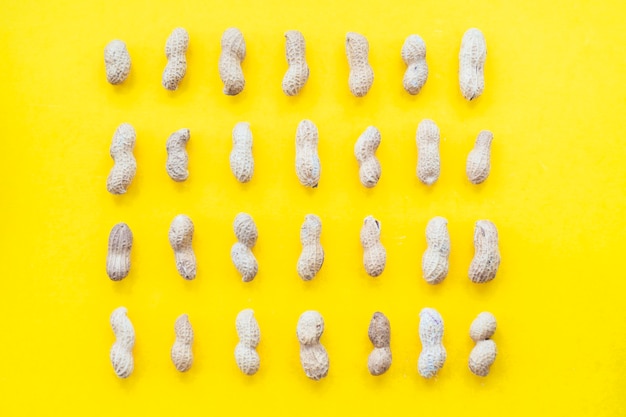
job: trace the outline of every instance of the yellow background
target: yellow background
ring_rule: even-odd
[[[620,2],[522,1],[316,1],[159,2],[95,1],[5,2],[0,19],[2,58],[2,209],[0,306],[3,325],[0,415],[391,415],[624,415],[626,411],[625,207],[626,107],[626,7]],[[300,313],[310,308],[322,312],[327,325],[322,340],[330,355],[330,374],[319,383],[306,379],[300,366],[295,328]],[[458,51],[462,35],[468,27],[481,27],[488,42],[485,95],[470,104],[462,98],[457,84]],[[427,305],[440,311],[444,319],[448,360],[436,379],[426,381],[417,374],[419,310]],[[138,173],[126,196],[111,196],[104,185],[112,163],[108,151],[115,127],[127,121],[136,128]],[[426,222],[436,214],[448,218],[452,244],[450,274],[443,284],[429,287],[420,276]],[[478,287],[466,275],[473,253],[474,221],[491,218],[499,228],[503,263],[495,281]],[[224,96],[217,70],[221,33],[229,26],[241,28],[247,43],[245,92],[235,97]],[[498,357],[488,378],[474,377],[466,367],[472,344],[467,332],[472,319],[486,309],[498,318]],[[257,220],[259,273],[253,283],[242,283],[230,260],[233,217],[244,210]],[[108,357],[114,338],[108,322],[112,309],[124,304],[137,332],[135,373],[125,381],[114,376]],[[322,175],[318,190],[300,187],[294,169],[296,125],[307,117],[319,126]],[[375,82],[366,98],[354,99],[348,91],[344,41],[347,30],[361,32],[369,39]],[[253,308],[261,328],[261,370],[253,378],[242,375],[234,362],[235,316],[243,308]],[[438,183],[428,188],[417,181],[415,131],[422,118],[434,118],[441,130],[442,171]],[[315,281],[303,283],[294,270],[300,250],[299,229],[306,213],[317,213],[323,220],[324,266]],[[283,33],[290,29],[301,29],[306,39],[311,78],[299,97],[287,98],[279,88],[286,68]],[[194,219],[198,277],[188,283],[178,276],[166,234],[172,218],[182,212]],[[171,94],[161,86],[165,39],[176,25],[190,31],[189,68],[179,90]],[[422,92],[414,97],[403,91],[400,50],[406,36],[416,32],[425,39],[430,75]],[[391,319],[393,364],[388,373],[376,379],[367,373],[369,319],[379,309]],[[379,185],[370,191],[361,186],[352,146],[361,132],[371,123],[383,133],[378,155],[384,171]],[[363,218],[371,213],[380,220],[389,264],[380,279],[369,278],[362,269],[359,233]],[[126,221],[134,232],[131,273],[123,282],[110,282],[104,271],[110,227]],[[250,184],[240,185],[230,172],[231,131],[237,121],[250,121],[254,138],[255,174]],[[169,359],[175,317],[188,312],[196,334],[194,367],[186,375],[176,372]],[[165,174],[165,140],[180,127],[190,127],[190,180],[178,185]],[[492,174],[482,186],[472,186],[465,177],[465,160],[480,129],[493,130]],[[110,86],[105,79],[102,49],[114,37],[126,41],[132,60],[132,72],[123,86]]]

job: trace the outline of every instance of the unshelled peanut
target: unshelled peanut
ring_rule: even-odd
[[[171,359],[176,369],[181,372],[186,372],[192,367],[194,357],[192,350],[192,346],[194,339],[194,334],[193,329],[187,314],[183,314],[176,319],[174,327],[176,339],[171,349]]]
[[[118,195],[126,192],[136,173],[137,165],[133,153],[136,137],[135,129],[129,123],[123,123],[115,131],[110,149],[110,154],[114,162],[114,164],[107,179],[107,189],[110,193]]]
[[[306,215],[300,231],[300,239],[302,246],[302,251],[297,263],[297,271],[302,280],[309,281],[315,277],[323,265],[324,259],[324,251],[321,245],[320,240],[322,227],[321,220],[318,216],[311,214]]]
[[[244,282],[252,281],[255,277],[258,271],[258,264],[256,259],[251,250],[256,243],[258,236],[258,231],[254,221],[250,215],[245,213],[240,213],[235,217],[233,228],[238,241],[232,246],[231,253],[231,258],[234,265],[241,275]]]
[[[354,152],[359,165],[359,175],[361,183],[367,188],[372,188],[377,184],[381,176],[381,167],[380,163],[376,157],[375,153],[379,146],[381,141],[381,136],[379,131],[376,127],[370,126],[360,135],[355,145]]]
[[[484,66],[487,53],[487,49],[485,39],[481,31],[475,28],[471,28],[464,33],[462,40],[459,55],[459,81],[460,89],[464,98],[471,101],[477,98],[483,93],[485,84],[484,75]]]
[[[190,130],[186,128],[182,128],[171,134],[166,143],[166,149],[168,155],[166,165],[166,170],[168,174],[174,181],[179,182],[185,181],[189,177],[188,164],[188,154],[186,150],[186,145],[190,138]]]
[[[446,350],[443,345],[444,322],[441,316],[435,309],[429,308],[423,308],[420,313],[419,335],[422,346],[422,350],[419,356],[418,363],[418,372],[425,378],[433,378],[443,366],[446,359]]]
[[[318,141],[318,130],[315,124],[309,120],[302,120],[298,126],[296,134],[296,173],[301,184],[308,187],[316,188],[319,182],[321,173],[321,167],[317,149]]]
[[[192,220],[187,216],[182,214],[175,217],[172,222],[169,231],[169,241],[171,246],[174,251],[177,270],[182,277],[187,280],[193,280],[196,276],[196,258],[192,246],[192,242],[194,227]]]
[[[474,149],[468,155],[466,167],[466,173],[470,182],[474,184],[479,184],[485,181],[489,175],[490,171],[490,150],[493,137],[493,133],[487,130],[482,130],[477,137]]]
[[[495,332],[497,325],[495,317],[490,312],[481,312],[472,323],[470,327],[470,337],[476,344],[470,354],[468,364],[469,368],[475,375],[483,377],[488,375],[491,367],[496,358],[497,350],[495,342],[490,339]]]
[[[168,60],[162,76],[162,85],[168,90],[173,91],[177,89],[186,72],[187,66],[186,53],[189,42],[189,33],[183,28],[175,28],[167,39],[165,49],[165,53]]]
[[[469,277],[472,282],[477,283],[485,283],[494,279],[498,270],[501,261],[499,249],[498,236],[498,232],[495,224],[488,220],[480,220],[476,222],[474,237],[475,254],[469,269]]]
[[[297,337],[300,343],[300,358],[303,369],[307,377],[314,380],[319,380],[328,375],[329,365],[329,358],[326,350],[320,342],[320,338],[324,330],[324,320],[320,313],[316,311],[305,311],[300,317],[297,326]]]
[[[230,166],[233,174],[239,182],[244,183],[248,182],[251,180],[254,170],[254,161],[252,153],[252,147],[253,139],[249,123],[245,122],[241,122],[236,124],[232,132],[233,147],[230,156]]]
[[[375,312],[371,320],[368,331],[368,336],[374,347],[368,358],[368,369],[371,375],[378,376],[386,372],[390,367],[392,363],[392,356],[390,346],[390,323],[386,316],[380,312]]]
[[[439,178],[440,172],[440,155],[439,151],[440,135],[439,129],[433,120],[425,119],[420,122],[417,130],[416,139],[418,150],[418,154],[417,175],[421,182],[427,185],[432,185]]]
[[[432,284],[437,284],[441,282],[446,278],[449,268],[450,240],[446,219],[438,216],[429,221],[426,228],[426,232],[427,248],[422,259],[422,266],[423,276],[427,283]]]
[[[378,277],[384,270],[386,263],[386,251],[384,247],[380,242],[381,228],[380,222],[372,216],[367,216],[364,221],[360,234],[360,240],[364,250],[363,257],[363,263],[367,274],[373,277]]]
[[[402,48],[401,53],[402,58],[407,67],[403,79],[403,84],[404,88],[409,94],[414,95],[418,94],[426,82],[428,77],[428,66],[426,62],[426,45],[422,38],[418,35],[410,35],[405,41]]]
[[[256,320],[252,309],[245,309],[238,314],[236,320],[236,329],[240,342],[236,345],[234,354],[237,365],[242,372],[247,375],[253,375],[260,369],[260,358],[256,350],[260,340],[260,329]]]
[[[126,223],[117,223],[112,229],[109,235],[107,261],[106,266],[107,274],[112,281],[119,281],[125,278],[129,273],[131,264],[130,257],[133,240],[133,235],[131,230]]]
[[[349,79],[349,87],[352,94],[357,97],[362,97],[366,95],[372,86],[374,79],[374,75],[373,70],[368,61],[369,49],[369,44],[367,40],[363,35],[349,31],[346,36],[346,51],[348,63],[350,68]]]
[[[110,361],[117,376],[121,378],[126,378],[130,376],[134,369],[134,360],[132,352],[135,342],[135,333],[134,328],[127,315],[127,309],[124,307],[119,307],[113,311],[110,317],[110,323],[116,339],[110,351]]]
[[[107,81],[111,84],[116,85],[124,82],[130,73],[131,65],[131,59],[125,43],[120,40],[113,40],[106,45],[104,52],[105,69]]]
[[[242,92],[245,85],[245,81],[241,64],[246,55],[246,45],[243,35],[239,29],[233,28],[229,28],[223,34],[221,41],[221,46],[222,50],[219,60],[219,73],[224,86],[223,92],[227,95],[236,95]]]
[[[289,67],[282,81],[282,89],[285,94],[289,96],[294,96],[298,94],[307,82],[309,75],[309,68],[306,61],[305,52],[306,47],[304,37],[300,31],[290,30],[285,33],[286,43],[286,57]]]

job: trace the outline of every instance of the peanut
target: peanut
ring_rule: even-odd
[[[324,251],[320,243],[320,239],[322,227],[321,220],[318,216],[311,214],[306,215],[300,231],[300,239],[302,246],[302,252],[297,263],[297,271],[302,280],[309,281],[315,277],[323,265],[324,259]]]
[[[446,359],[446,351],[442,343],[444,329],[444,325],[442,317],[435,309],[429,308],[423,308],[420,313],[419,335],[422,345],[422,350],[419,356],[418,363],[418,372],[425,378],[433,378],[443,366]]]
[[[127,316],[127,309],[124,307],[119,307],[112,312],[110,319],[110,323],[116,339],[110,351],[110,360],[116,375],[121,378],[127,378],[133,372],[134,366],[134,359],[132,353],[135,341],[135,332],[132,324]]]
[[[479,184],[485,181],[489,175],[490,171],[490,148],[493,138],[493,133],[487,130],[482,130],[477,137],[474,149],[469,154],[467,159],[466,170],[467,176],[470,182],[474,184]]]
[[[133,240],[133,235],[131,230],[126,223],[117,223],[112,229],[109,236],[108,247],[107,262],[106,267],[109,278],[114,281],[119,281],[123,279],[128,275],[131,265],[130,256]]]
[[[418,150],[418,154],[417,175],[421,182],[427,185],[432,185],[438,178],[440,174],[440,157],[439,152],[440,132],[435,122],[429,119],[425,119],[420,122],[417,131],[416,138]]]
[[[428,78],[428,66],[425,59],[426,55],[426,47],[425,43],[421,37],[417,35],[410,35],[405,41],[402,48],[401,53],[402,58],[407,67],[406,71],[403,78],[403,84],[404,88],[409,94],[414,95],[418,94]]]
[[[437,284],[441,282],[446,278],[449,269],[450,237],[447,228],[447,220],[442,217],[434,217],[428,223],[426,229],[426,238],[428,246],[422,258],[422,268],[424,279],[430,284]]]
[[[481,31],[475,28],[471,28],[465,32],[462,39],[459,57],[459,83],[462,94],[464,98],[470,101],[478,97],[483,93],[484,87],[484,67],[487,51],[485,39]]]
[[[485,283],[494,279],[501,261],[498,245],[498,234],[496,226],[490,220],[480,220],[476,222],[474,237],[475,254],[469,269],[469,277],[472,282],[477,283]]]
[[[162,85],[168,90],[173,91],[177,89],[179,84],[185,75],[187,67],[186,54],[189,42],[189,33],[183,28],[175,28],[166,41],[165,52],[168,62],[164,70],[162,78]]]
[[[254,170],[254,161],[252,153],[252,145],[253,139],[249,123],[245,122],[241,122],[236,124],[232,132],[233,147],[230,156],[230,164],[231,170],[239,182],[244,183],[248,182],[251,180]]]
[[[252,281],[255,277],[258,271],[258,264],[256,259],[251,250],[256,243],[258,235],[257,228],[251,216],[245,213],[239,213],[234,220],[234,231],[238,241],[232,246],[231,253],[231,258],[236,268],[241,275],[244,282]]]
[[[223,34],[221,41],[221,45],[222,51],[219,60],[219,71],[220,77],[224,85],[224,94],[229,95],[237,95],[244,89],[245,81],[241,66],[241,62],[245,59],[246,53],[246,47],[243,35],[239,29],[233,28],[229,28]]]
[[[171,134],[166,143],[166,148],[168,155],[166,165],[166,170],[168,174],[174,181],[179,182],[185,181],[189,177],[188,164],[188,154],[185,147],[190,138],[190,131],[186,128],[182,128]]]
[[[349,78],[349,87],[352,94],[357,97],[362,97],[366,95],[372,86],[374,79],[374,75],[373,70],[368,61],[369,47],[368,41],[363,35],[349,31],[346,36],[346,53],[350,69]]]
[[[380,242],[381,227],[380,222],[370,215],[365,218],[360,234],[360,240],[364,250],[363,259],[363,263],[367,274],[373,277],[378,277],[384,270],[386,263],[386,250]]]
[[[131,65],[131,59],[125,43],[120,40],[113,40],[107,44],[104,50],[105,69],[107,81],[111,84],[116,85],[124,82],[130,73]]]
[[[359,175],[361,183],[367,188],[373,188],[378,182],[381,175],[381,166],[379,160],[375,157],[375,153],[379,146],[381,141],[381,136],[379,130],[373,126],[369,126],[361,135],[356,142],[354,150],[355,156],[359,164]]]
[[[303,369],[307,377],[314,380],[319,380],[328,375],[329,365],[329,358],[326,350],[319,340],[324,330],[324,320],[320,313],[316,311],[305,311],[300,317],[297,326],[297,336],[300,343],[300,358]]]
[[[386,316],[380,312],[375,312],[371,320],[368,331],[368,336],[374,347],[368,358],[368,368],[370,373],[374,376],[382,375],[384,373],[390,368],[392,361],[392,356],[390,348],[390,323]]]
[[[301,184],[308,187],[316,188],[320,179],[321,169],[320,162],[317,151],[318,137],[318,129],[312,121],[308,120],[302,120],[298,126],[296,134],[296,173]]]
[[[470,353],[468,365],[471,372],[478,376],[484,377],[489,374],[490,368],[496,359],[497,351],[496,345],[494,341],[489,339],[493,336],[496,329],[497,323],[495,318],[491,313],[485,312],[481,312],[472,323],[470,327],[470,337],[476,344]]]
[[[298,94],[307,82],[309,75],[309,68],[306,61],[305,52],[305,39],[300,31],[292,30],[285,33],[286,43],[286,57],[289,67],[282,81],[282,88],[284,93],[288,96],[294,96]]]
[[[176,338],[171,350],[171,359],[176,369],[181,372],[185,372],[189,370],[193,363],[193,357],[192,346],[194,338],[194,334],[193,329],[187,314],[183,314],[176,319],[174,328]]]
[[[182,277],[187,280],[193,280],[196,275],[196,258],[192,246],[192,242],[194,227],[192,220],[187,216],[182,214],[175,217],[172,222],[169,231],[169,239],[171,247],[174,251],[177,270]]]
[[[239,342],[236,346],[234,352],[237,365],[242,372],[247,375],[253,375],[259,370],[260,364],[260,358],[255,349],[258,345],[260,341],[260,330],[252,309],[245,309],[238,314],[236,320],[236,330],[239,338]]]
[[[137,166],[133,153],[136,137],[136,133],[133,127],[127,123],[123,123],[115,131],[110,149],[110,154],[114,162],[114,164],[107,179],[107,189],[110,193],[118,195],[126,192],[136,173]]]

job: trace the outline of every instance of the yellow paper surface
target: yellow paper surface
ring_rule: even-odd
[[[626,33],[623,26],[626,7],[620,2],[506,1],[347,1],[241,2],[26,1],[5,3],[0,18],[2,51],[2,204],[0,310],[3,323],[0,415],[481,415],[613,416],[626,414],[626,324],[624,264],[626,122]],[[322,340],[330,355],[330,375],[320,382],[309,381],[301,370],[295,329],[299,315],[310,308],[321,312],[327,324]],[[459,93],[457,72],[460,38],[470,26],[482,29],[488,45],[485,94],[470,104]],[[426,381],[417,374],[419,310],[434,306],[444,317],[448,360],[436,379]],[[108,152],[115,127],[127,121],[137,129],[137,174],[126,196],[111,196],[104,187],[112,162]],[[440,286],[428,286],[420,275],[426,222],[436,214],[448,218],[452,244],[450,274]],[[473,254],[474,222],[480,219],[494,220],[500,234],[502,265],[494,282],[478,287],[466,276]],[[221,33],[230,26],[241,28],[247,42],[245,91],[237,97],[224,96],[217,70]],[[470,323],[481,310],[496,315],[498,357],[488,378],[474,377],[467,368]],[[259,274],[252,283],[242,283],[230,259],[233,218],[243,210],[257,221]],[[295,176],[295,133],[298,122],[307,117],[319,127],[322,174],[318,190],[304,189]],[[113,308],[126,306],[136,331],[135,373],[121,381],[112,372],[108,352],[115,339],[108,323]],[[423,186],[416,177],[415,128],[423,118],[433,118],[441,129],[442,172],[434,187]],[[367,35],[376,80],[368,96],[358,100],[349,93],[344,41],[347,31]],[[305,284],[296,274],[300,226],[307,212],[321,216],[326,259],[318,278]],[[253,307],[261,329],[261,370],[251,378],[240,373],[234,361],[236,313]],[[195,221],[194,247],[198,260],[198,277],[189,283],[178,276],[167,237],[170,221],[181,212]],[[299,97],[288,98],[280,90],[286,68],[283,33],[291,28],[304,32],[311,78]],[[367,370],[369,320],[375,311],[383,311],[391,320],[393,364],[388,373],[375,379]],[[188,72],[177,92],[168,92],[161,85],[165,39],[177,25],[189,30]],[[384,171],[378,187],[368,190],[360,185],[353,149],[357,137],[370,124],[383,133],[378,155]],[[410,97],[401,86],[405,68],[399,53],[405,38],[415,32],[426,41],[429,78],[421,94]],[[123,282],[110,282],[105,272],[108,233],[114,224],[124,221],[134,232],[131,273]],[[231,130],[238,121],[250,121],[254,139],[255,173],[251,182],[241,186],[230,173]],[[388,266],[377,280],[363,271],[359,232],[364,217],[371,214],[380,219]],[[465,160],[480,129],[493,130],[492,173],[484,185],[472,186],[465,177]],[[189,180],[179,185],[167,177],[165,142],[172,132],[185,126],[191,130]],[[195,331],[195,362],[188,374],[177,373],[170,360],[174,320],[187,312]],[[126,41],[132,60],[132,74],[122,86],[110,86],[105,79],[102,49],[115,37]]]

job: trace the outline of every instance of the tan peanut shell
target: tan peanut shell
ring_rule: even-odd
[[[328,375],[329,365],[329,358],[326,350],[319,340],[324,330],[324,320],[320,313],[316,311],[305,311],[300,317],[296,328],[297,337],[300,343],[300,358],[303,369],[307,377],[314,380],[319,380]]]
[[[173,91],[177,89],[186,72],[187,66],[186,53],[189,42],[189,33],[183,28],[175,28],[166,41],[165,53],[168,60],[162,76],[162,86],[168,90]]]
[[[475,254],[469,269],[469,277],[472,282],[477,283],[485,283],[494,279],[500,264],[501,259],[498,244],[498,233],[495,224],[488,220],[480,220],[476,222],[474,237]]]
[[[111,84],[116,85],[124,82],[130,73],[131,65],[131,59],[125,43],[120,40],[113,40],[107,44],[104,50],[105,69],[107,81]]]
[[[357,97],[362,97],[366,95],[372,86],[374,79],[374,75],[373,70],[368,61],[369,48],[369,44],[366,38],[360,34],[352,32],[348,32],[346,36],[346,51],[348,63],[350,68],[349,79],[349,87],[352,94]]]
[[[440,155],[439,151],[440,135],[439,129],[433,120],[425,119],[420,122],[417,130],[416,139],[418,150],[418,154],[417,175],[421,182],[427,185],[431,185],[436,182],[440,174]]]
[[[194,356],[193,358],[192,346],[194,339],[194,334],[193,329],[187,314],[183,314],[176,319],[174,327],[176,339],[171,349],[171,359],[176,369],[181,372],[186,372],[192,367]]]
[[[475,375],[483,377],[488,375],[490,368],[496,359],[497,351],[495,341],[489,340],[495,332],[497,325],[495,317],[490,312],[481,312],[472,323],[470,327],[470,336],[476,343],[469,356],[468,367]]]
[[[185,181],[189,177],[188,164],[188,154],[186,150],[186,146],[190,138],[190,130],[186,128],[182,128],[171,134],[166,143],[166,148],[168,155],[166,165],[166,170],[171,179],[177,182]]]
[[[236,329],[240,342],[236,345],[234,354],[237,365],[242,372],[247,375],[253,375],[259,370],[260,364],[260,358],[256,350],[260,340],[260,329],[254,315],[253,309],[245,309],[238,314],[236,320]]]
[[[482,130],[477,137],[474,149],[469,154],[467,159],[466,170],[467,176],[470,182],[474,184],[479,184],[483,182],[488,178],[490,171],[490,149],[493,138],[493,133],[487,130]]]
[[[407,66],[403,79],[403,84],[404,88],[409,94],[414,95],[418,94],[426,82],[428,77],[428,66],[426,62],[426,45],[422,38],[418,35],[410,35],[404,42],[401,52],[402,59]]]
[[[419,335],[422,346],[422,350],[419,356],[418,363],[418,371],[421,376],[425,378],[433,378],[443,366],[447,356],[445,347],[443,345],[444,322],[441,316],[435,309],[429,308],[423,308],[420,313]]]
[[[464,98],[471,101],[479,97],[483,92],[485,83],[484,76],[484,66],[487,53],[487,49],[485,39],[481,31],[475,28],[471,28],[464,33],[462,40],[459,55],[459,81],[460,89]]]
[[[432,284],[438,284],[446,278],[449,268],[450,238],[447,226],[448,222],[445,218],[437,216],[429,221],[426,228],[426,232],[427,248],[422,259],[422,266],[423,276],[427,283]]]
[[[133,240],[133,235],[131,230],[126,223],[117,223],[112,229],[109,235],[107,261],[106,267],[109,278],[114,281],[119,281],[125,278],[129,274],[131,263],[130,256]]]
[[[127,309],[124,307],[119,307],[112,312],[110,319],[110,323],[116,339],[110,351],[110,361],[117,376],[121,378],[126,378],[130,376],[134,369],[134,360],[132,352],[135,341],[135,333],[134,328],[127,315]]]
[[[380,241],[381,227],[380,222],[372,216],[367,216],[364,221],[360,234],[360,240],[364,250],[363,259],[363,263],[367,274],[373,277],[378,277],[384,270],[386,263],[386,250]]]
[[[229,28],[223,34],[221,41],[221,46],[222,50],[219,60],[218,66],[220,77],[224,85],[223,93],[227,95],[237,95],[244,89],[245,83],[241,62],[245,59],[246,53],[246,45],[243,35],[239,29],[233,28]]]
[[[361,183],[367,188],[371,188],[376,186],[381,176],[381,167],[380,163],[376,157],[375,153],[379,146],[381,141],[381,136],[379,131],[376,127],[370,126],[359,136],[354,149],[355,156],[359,164],[359,175]]]
[[[307,63],[305,54],[306,46],[304,37],[300,31],[290,30],[285,33],[286,43],[286,58],[289,66],[282,82],[282,91],[288,96],[294,96],[298,94],[307,82],[309,75],[309,68]]]
[[[251,216],[245,213],[239,213],[236,217],[233,225],[235,234],[238,240],[233,246],[231,250],[231,259],[236,268],[241,275],[244,282],[252,281],[255,277],[258,271],[258,264],[256,259],[251,250],[256,243],[258,235],[257,228]]]
[[[304,119],[299,123],[296,134],[296,173],[301,184],[308,187],[316,188],[319,182],[321,173],[321,167],[317,149],[318,141],[318,129],[312,121]]]
[[[233,147],[230,156],[230,166],[233,174],[239,182],[246,183],[251,180],[254,170],[254,161],[252,153],[252,147],[253,139],[249,123],[245,122],[241,122],[236,124],[232,132]]]
[[[196,275],[196,258],[192,246],[192,242],[194,227],[192,220],[187,216],[182,214],[175,217],[172,222],[169,231],[169,241],[171,246],[174,251],[177,270],[182,277],[187,280],[193,280]]]
[[[107,179],[107,190],[111,193],[117,195],[124,194],[135,176],[137,167],[135,158],[133,153],[136,137],[135,129],[129,123],[123,123],[115,131],[110,149],[110,154],[114,162],[114,164]]]
[[[300,239],[302,246],[302,251],[297,263],[297,270],[301,279],[305,281],[310,281],[315,277],[323,265],[324,259],[324,251],[321,245],[320,240],[322,227],[321,220],[318,216],[311,214],[306,215],[300,231]]]
[[[368,331],[368,336],[374,347],[368,358],[368,369],[371,375],[376,376],[382,375],[390,368],[392,361],[392,357],[390,347],[390,323],[386,316],[380,312],[375,312],[371,320]]]

